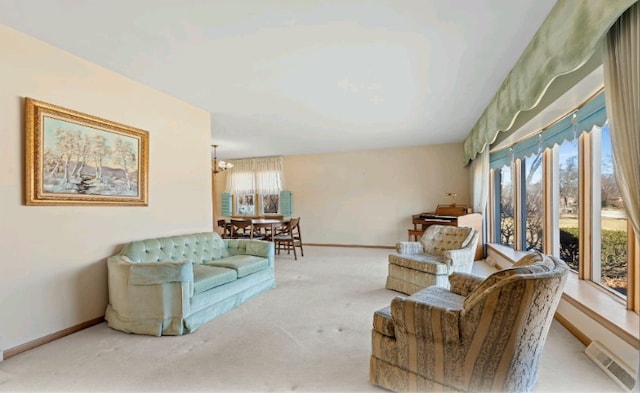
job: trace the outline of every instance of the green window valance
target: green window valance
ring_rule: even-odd
[[[522,54],[465,140],[464,145],[465,163],[472,160],[497,138],[498,133],[509,130],[520,112],[534,108],[539,102],[553,80],[558,77],[576,70],[589,59],[597,47],[601,39],[621,14],[639,0],[558,0],[534,37]]]
[[[572,114],[563,118],[553,125],[540,133],[529,137],[517,143],[510,148],[506,148],[490,154],[490,168],[494,169],[509,165],[514,159],[521,159],[548,148],[561,144],[567,140],[571,140],[582,133],[591,131],[595,126],[599,127],[603,127],[607,119],[605,101],[605,93],[601,92],[585,104],[575,112],[575,118]]]

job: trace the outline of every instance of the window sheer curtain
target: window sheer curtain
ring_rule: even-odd
[[[483,230],[481,242],[483,243],[483,257],[486,256],[487,230],[486,209],[488,200],[489,186],[489,148],[487,147],[480,153],[476,157],[470,164],[471,175],[472,207],[474,212],[483,214],[482,224]]]
[[[233,160],[234,167],[229,170],[225,192],[236,195],[251,194],[276,194],[285,189],[284,172],[284,161],[281,155],[276,157],[250,158],[237,160]]]
[[[631,222],[638,239],[640,232],[640,164],[640,95],[640,10],[637,2],[619,18],[609,31],[605,39],[604,72],[607,114],[610,124],[613,155],[616,180],[622,196],[629,221]],[[638,288],[630,288],[628,299],[628,308],[638,312],[640,307],[638,300],[632,295],[638,293]],[[636,264],[629,267],[629,273],[631,277],[639,275],[640,267]]]
[[[489,149],[487,148],[477,156],[470,164],[471,176],[472,203],[473,212],[484,213],[488,200],[489,174]]]
[[[263,195],[270,194],[277,194],[284,189],[284,182],[283,157],[279,156],[280,157],[271,157],[255,159],[254,164],[255,168],[254,170],[256,182],[256,192]]]

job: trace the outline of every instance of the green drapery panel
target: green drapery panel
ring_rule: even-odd
[[[465,163],[469,162],[494,141],[499,132],[508,130],[512,125],[517,115],[522,111],[528,110],[536,106],[553,80],[559,76],[569,73],[577,69],[587,61],[597,47],[601,39],[621,14],[638,0],[559,0],[553,8],[490,102],[464,142]]]

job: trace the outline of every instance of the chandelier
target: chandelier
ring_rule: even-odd
[[[218,145],[210,145],[213,147],[214,151],[214,158],[212,172],[215,174],[231,168],[233,167],[233,163],[228,163],[224,161],[218,161],[217,158],[217,149]]]

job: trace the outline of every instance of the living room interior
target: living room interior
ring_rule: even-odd
[[[473,205],[472,171],[466,163],[465,140],[496,92],[553,7],[564,1],[524,2],[512,6],[500,1],[468,2],[466,12],[458,10],[460,20],[477,24],[463,30],[444,2],[408,2],[399,7],[383,1],[334,3],[312,2],[308,5],[244,3],[240,6],[187,4],[195,8],[172,25],[168,24],[177,8],[115,1],[112,10],[90,4],[78,5],[72,14],[68,2],[0,1],[0,99],[4,122],[0,180],[3,202],[0,247],[4,254],[0,290],[0,340],[1,368],[18,356],[64,335],[103,323],[108,297],[106,259],[132,240],[210,231],[221,214],[220,197],[225,190],[227,173],[211,175],[212,144],[218,144],[217,156],[223,160],[282,155],[287,188],[293,195],[294,215],[301,217],[305,244],[322,256],[325,248],[348,254],[360,249],[365,255],[390,253],[396,242],[406,240],[412,214],[434,210],[437,205],[451,202],[446,193],[456,193],[456,201]],[[149,131],[149,206],[25,206],[24,201],[24,100],[26,96]],[[620,313],[603,315],[573,296],[560,301],[557,320],[585,347],[592,341],[602,342],[634,372],[638,371],[638,313],[614,301]],[[555,79],[536,108],[517,118],[507,137],[498,137],[496,145],[543,128],[584,101],[603,86],[601,48],[579,70]],[[227,51],[206,56],[198,46],[204,40],[201,29],[209,5],[221,32],[215,48]],[[265,41],[250,41],[250,48],[240,46],[246,38],[280,39],[304,33],[288,55],[274,56],[285,46],[257,47]],[[125,15],[121,27],[135,27],[119,36],[94,19],[99,13]],[[53,34],[54,21],[88,29],[95,25],[105,28],[81,34],[72,28]],[[403,48],[398,42],[429,46],[432,52]],[[614,4],[623,11],[635,1],[619,1]],[[317,61],[313,72],[295,67]],[[168,79],[166,85],[153,85],[154,79]],[[603,296],[596,295],[594,303],[607,304]],[[163,23],[176,29],[150,29]],[[486,35],[478,41],[469,42],[480,31]],[[505,261],[513,254],[499,247]],[[486,63],[473,60],[474,72],[467,65],[476,56]],[[429,22],[440,28],[431,36]],[[83,45],[95,49],[82,54]],[[362,311],[369,319],[374,309]],[[459,44],[446,52],[447,43]],[[181,45],[185,52],[171,52]],[[192,66],[194,75],[184,78]],[[384,271],[379,286],[384,289]],[[382,72],[392,68],[393,76]]]

